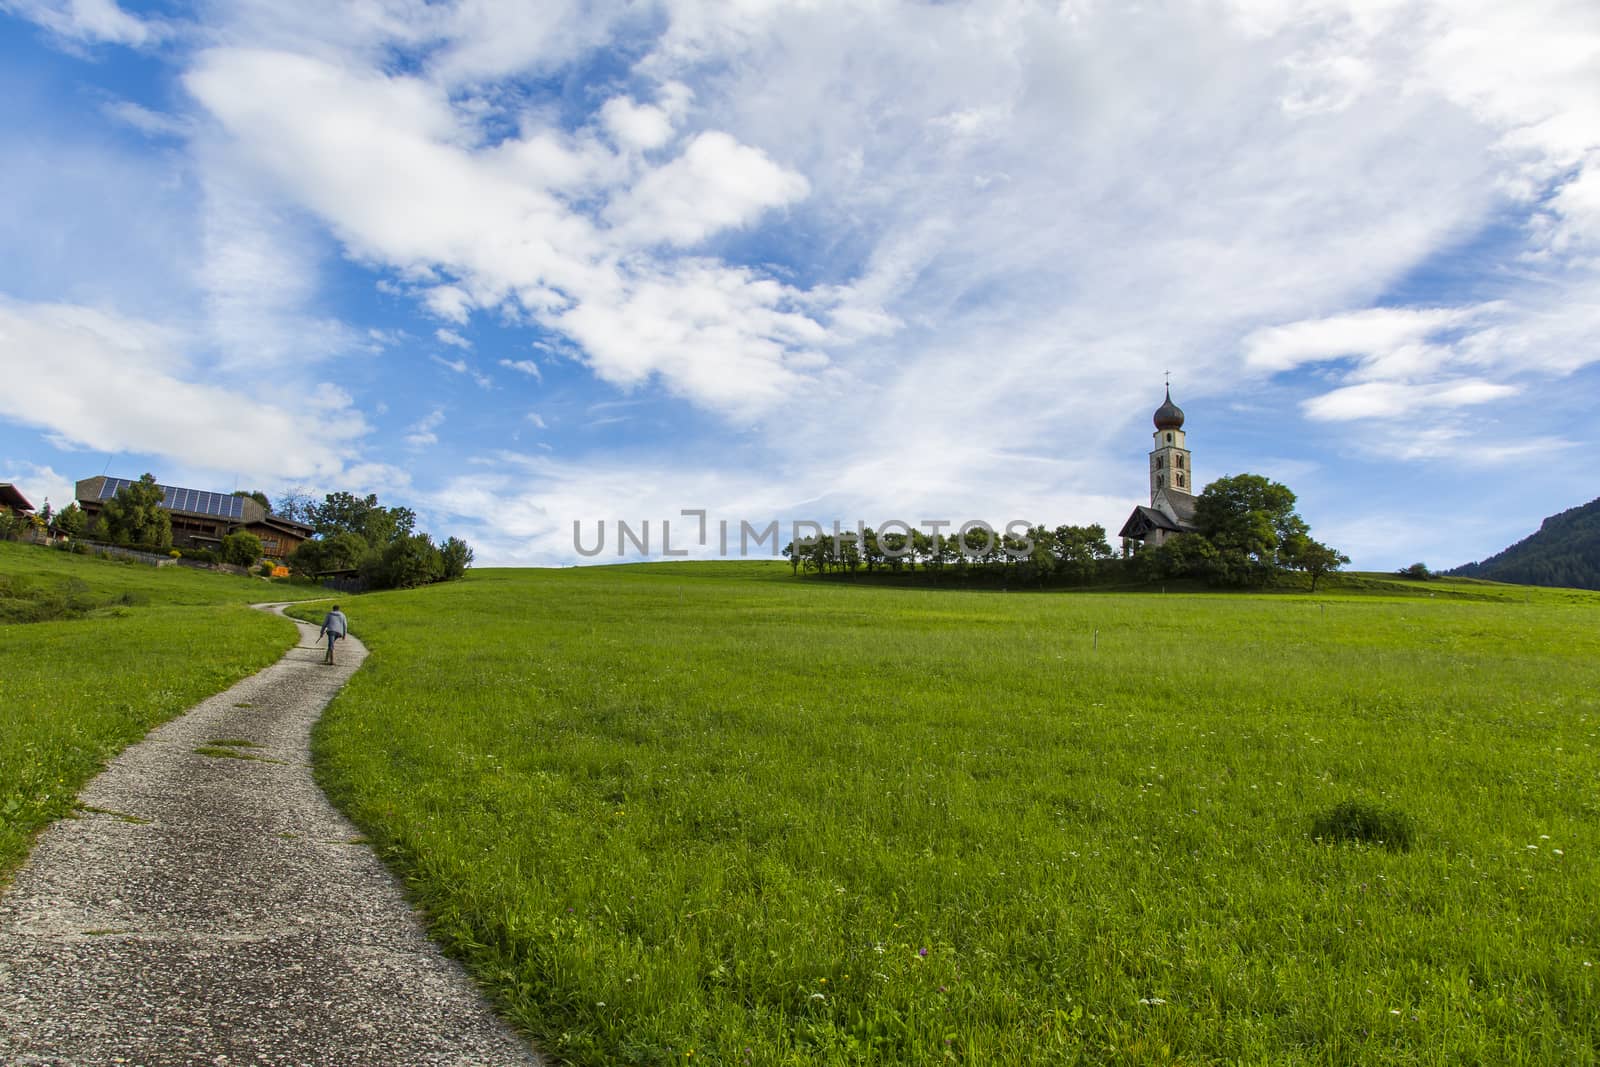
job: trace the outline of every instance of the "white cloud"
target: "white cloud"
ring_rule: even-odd
[[[664,108],[648,105],[640,105],[626,97],[613,97],[602,106],[600,114],[602,123],[621,146],[641,151],[658,148],[670,141],[674,133],[672,117]]]
[[[480,387],[487,390],[493,387],[493,381],[470,364],[464,359],[450,360],[436,354],[430,354],[429,359],[441,366],[455,373],[469,377]]]
[[[499,365],[529,376],[542,382],[542,373],[540,368],[534,360],[528,359],[520,360],[500,359]]]
[[[1473,321],[1479,311],[1471,308],[1376,308],[1257,330],[1244,339],[1245,362],[1250,366],[1274,372],[1293,368],[1305,363],[1345,358],[1367,359],[1420,345],[1442,331],[1459,328]]]
[[[473,346],[468,340],[454,330],[440,328],[435,331],[435,338],[442,343],[465,350],[470,350]]]
[[[424,292],[424,304],[436,316],[460,324],[467,323],[473,304],[467,293],[458,286],[445,285],[431,288]]]
[[[709,131],[694,137],[680,157],[646,174],[627,194],[612,202],[608,217],[629,240],[646,245],[662,240],[680,246],[693,245],[722,230],[746,225],[770,208],[785,206],[806,197],[810,186],[803,176],[778,166],[760,149],[741,144],[723,132]]]
[[[546,421],[536,412],[528,412],[525,417],[525,421],[539,429],[547,429]]]
[[[368,429],[360,414],[346,407],[325,407],[310,413],[258,400],[249,393],[191,380],[194,369],[182,351],[184,338],[171,329],[78,305],[0,303],[0,360],[8,367],[6,388],[0,391],[0,413],[13,421],[41,429],[65,445],[102,452],[148,454],[206,468],[272,479],[291,472],[330,477],[344,467],[344,454]]]
[[[473,149],[470,118],[454,111],[446,91],[416,78],[357,72],[305,55],[242,49],[215,49],[202,54],[185,80],[190,91],[239,140],[241,149],[285,191],[325,219],[355,255],[418,274],[448,274],[458,281],[427,293],[430,309],[461,322],[470,306],[493,306],[514,297],[537,320],[572,334],[601,378],[625,385],[659,374],[668,387],[706,405],[734,412],[760,408],[796,383],[800,364],[819,365],[807,339],[822,333],[799,292],[755,272],[710,261],[660,262],[642,254],[642,242],[700,240],[722,228],[747,225],[764,209],[804,195],[805,179],[772,163],[765,153],[715,131],[697,135],[682,156],[642,173],[627,189],[593,188],[590,193],[615,196],[617,230],[607,231],[530,177],[522,155],[531,146],[597,159],[596,146],[544,128],[484,150]],[[643,327],[630,320],[642,312],[651,320]]]
[[[191,126],[184,120],[176,116],[154,111],[128,100],[113,100],[104,105],[106,113],[114,119],[130,127],[153,137],[175,137],[191,133]]]
[[[67,39],[87,43],[107,43],[137,46],[153,44],[170,34],[169,26],[158,20],[142,19],[125,11],[113,0],[0,0],[0,9],[30,20]]]
[[[445,414],[440,408],[433,411],[410,426],[408,434],[404,438],[407,446],[415,450],[437,443],[438,437],[434,431],[445,421]]]
[[[1344,387],[1306,401],[1303,406],[1308,417],[1319,420],[1338,421],[1358,419],[1399,417],[1435,409],[1451,409],[1482,404],[1516,395],[1520,390],[1515,386],[1479,380],[1460,380],[1420,385],[1391,382],[1370,382]]]

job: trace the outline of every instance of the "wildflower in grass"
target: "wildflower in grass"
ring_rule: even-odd
[[[919,949],[918,954],[918,958],[926,958],[928,954],[928,949],[925,947]]]

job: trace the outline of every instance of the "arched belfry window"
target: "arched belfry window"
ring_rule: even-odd
[[[1183,474],[1178,474],[1176,478],[1176,483],[1178,487],[1183,487],[1185,484],[1185,480]]]
[[[1173,440],[1172,434],[1169,431],[1165,436],[1166,443],[1171,444]]]
[[[1184,466],[1184,458],[1181,454],[1176,457],[1176,466],[1181,470]]]

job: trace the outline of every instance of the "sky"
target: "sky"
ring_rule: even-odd
[[[616,523],[672,527],[672,551],[717,552],[716,523],[1007,521],[1119,525],[1148,495],[1146,457],[1166,375],[1186,422],[1197,482],[1251,471],[1290,486],[1314,534],[1367,570],[1476,561],[1533,531],[1543,517],[1599,496],[1600,294],[1600,4],[1578,0],[1241,0],[934,3],[881,0],[351,0],[211,0],[118,5],[116,0],[0,0],[0,479],[60,508],[76,480],[104,473],[217,491],[356,492],[415,509],[421,529],[469,541],[481,566],[617,560]]]

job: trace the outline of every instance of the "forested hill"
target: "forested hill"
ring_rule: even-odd
[[[1531,585],[1600,589],[1600,498],[1585,504],[1546,518],[1537,532],[1483,561],[1464,565],[1448,572],[1452,575]]]

